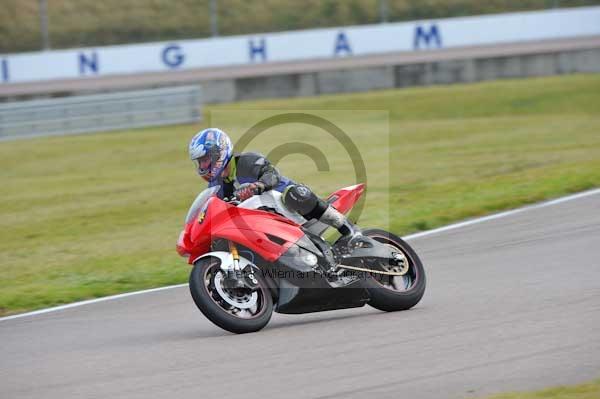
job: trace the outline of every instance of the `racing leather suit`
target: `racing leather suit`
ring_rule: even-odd
[[[272,189],[281,192],[284,205],[290,210],[298,213],[308,220],[317,219],[324,223],[336,228],[343,236],[350,236],[357,233],[355,227],[349,222],[345,216],[315,194],[307,186],[297,183],[281,174],[262,154],[251,152],[246,153],[234,154],[230,162],[230,167],[228,176],[217,179],[209,184],[209,188],[220,184],[221,188],[218,194],[220,198],[231,198],[239,186],[245,183],[253,183],[258,182],[265,186],[263,192]]]

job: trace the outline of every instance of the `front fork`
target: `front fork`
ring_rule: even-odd
[[[254,273],[252,266],[248,265],[242,270],[240,263],[240,259],[236,244],[232,241],[228,242],[229,247],[229,251],[232,257],[233,261],[233,270],[230,272],[228,272],[228,278],[231,284],[236,288],[249,288],[253,290],[257,288],[259,284]]]
[[[233,241],[229,241],[228,243],[229,247],[229,252],[231,253],[233,261],[233,270],[236,275],[237,276],[241,277],[241,269],[239,263],[239,254],[236,246],[234,242]]]

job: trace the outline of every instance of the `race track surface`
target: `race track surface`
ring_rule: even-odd
[[[576,383],[600,377],[600,194],[585,197],[410,240],[421,255],[428,273],[428,288],[422,302],[409,312],[385,313],[366,307],[358,309],[296,316],[275,315],[268,327],[259,333],[237,336],[224,332],[207,321],[195,307],[186,287],[145,294],[45,314],[0,321],[0,398],[14,398],[324,398],[452,398],[481,397],[491,393]]]

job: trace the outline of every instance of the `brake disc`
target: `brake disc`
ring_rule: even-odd
[[[251,308],[256,305],[258,297],[258,293],[255,291],[241,295],[223,287],[223,272],[218,272],[214,278],[214,285],[216,290],[221,298],[233,307],[241,309],[247,309]]]

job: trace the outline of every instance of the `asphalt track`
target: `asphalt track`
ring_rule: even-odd
[[[222,331],[207,321],[196,309],[185,286],[18,318],[0,320],[0,398],[272,398],[460,398],[485,396],[492,393],[583,382],[600,376],[600,190],[567,200],[415,237],[410,240],[422,257],[428,273],[428,288],[422,302],[409,312],[385,313],[368,308],[295,316],[275,315],[268,327],[259,333],[237,336]]]

